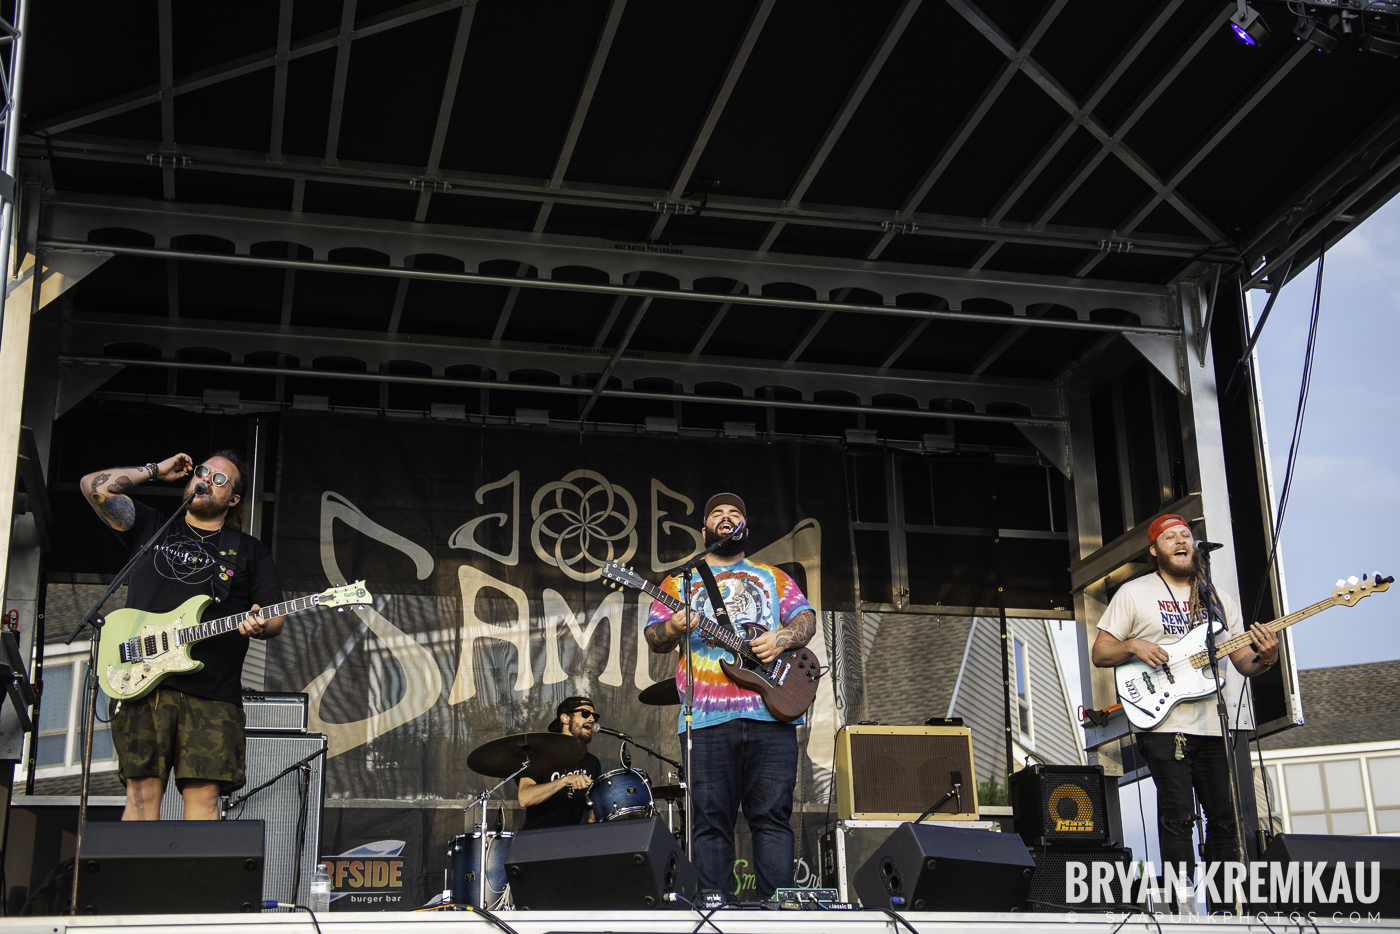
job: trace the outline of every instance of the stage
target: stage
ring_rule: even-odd
[[[689,934],[703,927],[712,934],[811,934],[816,923],[820,931],[847,934],[876,934],[905,930],[895,919],[875,911],[827,912],[818,920],[811,911],[727,909],[716,912],[706,924],[695,911],[502,911],[497,916],[519,934],[630,932]],[[251,915],[218,914],[142,915],[0,919],[0,930],[12,934],[61,934],[121,929],[124,933],[183,934],[219,929],[226,934],[278,934],[312,927],[306,914]],[[1065,933],[1113,931],[1123,920],[1123,914],[993,913],[954,913],[908,912],[902,916],[918,934],[956,930],[968,934],[1023,934],[1028,928]],[[418,933],[500,931],[482,916],[456,910],[389,913],[325,913],[315,918],[322,933],[367,934],[412,928]],[[1162,930],[1266,931],[1263,922],[1220,918],[1193,918],[1185,921],[1166,915],[1149,918],[1138,915],[1121,927],[1123,934]],[[1400,920],[1316,916],[1316,927],[1362,927],[1373,932],[1400,932]],[[1276,934],[1290,921],[1271,914],[1264,919]]]

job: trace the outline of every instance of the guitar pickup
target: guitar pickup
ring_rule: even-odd
[[[143,653],[145,657],[149,657],[158,653],[157,641],[155,635],[143,637],[142,642]]]
[[[1169,664],[1162,669],[1162,672],[1165,676],[1168,682],[1175,685],[1175,679]]]
[[[1142,680],[1147,689],[1148,693],[1153,694],[1157,693],[1155,686],[1149,673],[1145,672],[1142,675]]]

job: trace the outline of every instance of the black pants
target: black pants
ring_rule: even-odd
[[[1149,732],[1135,735],[1138,749],[1148,765],[1157,789],[1159,833],[1162,865],[1157,868],[1164,873],[1166,863],[1184,864],[1189,872],[1197,861],[1192,851],[1193,790],[1207,821],[1205,862],[1242,859],[1236,853],[1236,823],[1230,800],[1227,748],[1221,737],[1185,734],[1182,759],[1175,759],[1176,732]]]

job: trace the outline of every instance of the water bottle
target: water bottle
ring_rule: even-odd
[[[313,913],[321,913],[329,910],[331,886],[327,863],[319,863],[313,876],[310,887],[309,905],[308,906]]]

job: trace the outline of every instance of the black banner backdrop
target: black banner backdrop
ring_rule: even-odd
[[[308,692],[312,728],[328,733],[327,805],[338,799],[461,800],[489,786],[465,765],[472,748],[506,734],[545,729],[558,702],[573,693],[591,696],[606,723],[678,760],[677,708],[645,707],[635,700],[641,688],[673,676],[676,655],[654,656],[641,638],[651,600],[638,592],[610,590],[598,576],[603,562],[617,559],[652,580],[699,549],[702,504],[714,491],[736,491],[748,505],[752,559],[784,567],[798,582],[822,621],[823,636],[813,642],[823,661],[832,661],[834,644],[856,642],[851,545],[843,457],[838,448],[812,444],[704,441],[648,436],[566,435],[528,430],[301,417],[285,419],[275,509],[274,549],[287,593],[317,592],[333,584],[365,578],[376,603],[360,612],[315,611],[289,620],[282,637],[269,643],[267,689]],[[839,656],[798,736],[804,751],[796,801],[826,802],[839,715]],[[634,763],[665,784],[668,766],[640,753]],[[607,768],[616,767],[616,745],[603,736],[592,747]],[[498,793],[513,804],[513,785]]]

